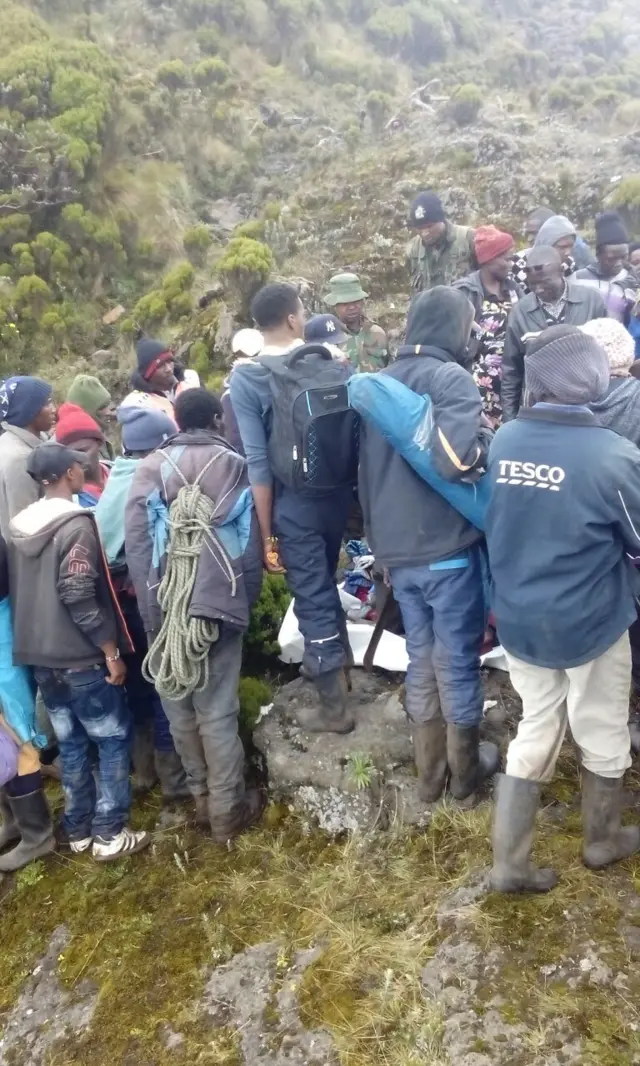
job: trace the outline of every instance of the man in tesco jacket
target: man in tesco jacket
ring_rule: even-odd
[[[591,868],[603,867],[640,850],[640,827],[621,827],[624,773],[631,761],[627,718],[631,675],[631,658],[628,629],[636,616],[634,595],[637,576],[628,556],[640,556],[640,452],[633,444],[598,424],[587,405],[603,396],[609,384],[608,356],[596,341],[573,326],[556,326],[544,331],[530,346],[525,363],[527,406],[495,435],[487,466],[492,492],[487,517],[487,540],[493,584],[493,605],[500,640],[506,651],[512,683],[523,701],[523,717],[508,751],[506,772],[499,780],[494,824],[492,885],[499,891],[547,891],[557,882],[553,870],[535,870],[530,859],[540,783],[550,781],[568,724],[581,754],[584,861]]]

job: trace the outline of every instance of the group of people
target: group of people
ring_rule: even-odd
[[[640,555],[640,382],[634,376],[638,255],[615,212],[597,216],[595,258],[568,219],[539,208],[526,221],[531,247],[518,253],[513,237],[491,225],[470,229],[449,222],[438,195],[427,190],[410,205],[408,259],[412,297],[403,341],[391,357],[387,335],[367,314],[367,294],[354,273],[334,274],[324,297],[327,312],[308,318],[295,285],[268,283],[252,299],[252,326],[236,333],[223,395],[217,398],[182,371],[167,344],[144,337],[139,341],[132,390],[116,410],[98,378],[77,377],[56,416],[50,386],[36,378],[11,378],[0,385],[0,530],[3,540],[2,588],[13,610],[13,657],[41,694],[59,751],[65,800],[64,822],[54,832],[30,738],[16,737],[20,757],[0,792],[0,871],[12,871],[62,844],[107,862],[143,849],[150,838],[130,828],[131,772],[149,787],[158,775],[166,800],[193,798],[197,822],[223,843],[256,822],[266,799],[248,780],[238,726],[238,692],[243,636],[264,572],[285,573],[305,647],[300,671],[317,696],[296,713],[306,731],[348,733],[356,723],[349,697],[350,644],[335,577],[347,522],[360,512],[370,549],[400,608],[407,643],[406,711],[411,724],[420,798],[434,804],[447,790],[459,805],[474,806],[482,783],[500,769],[499,751],[481,738],[483,703],[480,656],[490,608],[524,712],[496,790],[493,884],[498,891],[548,890],[556,874],[531,866],[531,849],[540,785],[551,778],[568,723],[581,754],[585,863],[597,869],[640,849],[640,827],[621,827],[623,773],[631,763],[628,715],[637,585],[633,558]],[[348,383],[357,374],[382,374],[395,388],[430,398],[425,441],[440,480],[491,487],[485,521],[474,523],[420,476],[373,423],[349,410]],[[123,452],[116,455],[105,431],[117,417]]]

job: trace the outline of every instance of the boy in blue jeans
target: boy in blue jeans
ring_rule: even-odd
[[[126,670],[121,654],[130,651],[130,641],[112,589],[93,514],[72,501],[84,484],[83,455],[62,445],[45,443],[34,450],[28,460],[28,472],[43,489],[44,497],[18,514],[12,521],[9,550],[10,590],[14,615],[14,661],[33,667],[60,749],[65,800],[64,827],[74,854],[91,849],[96,862],[109,862],[141,850],[151,842],[147,834],[127,829],[130,804],[130,718],[123,692]],[[100,782],[96,788],[89,751],[91,741],[98,749]]]

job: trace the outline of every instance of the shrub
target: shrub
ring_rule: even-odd
[[[279,654],[278,633],[291,599],[285,579],[282,575],[264,574],[260,597],[252,610],[245,640],[245,650],[249,658],[272,656]]]
[[[273,701],[273,693],[269,684],[261,678],[242,676],[239,682],[240,722],[244,729],[250,732],[254,729],[258,721],[262,707],[270,705]]]
[[[411,19],[411,34],[405,46],[405,54],[423,65],[442,61],[446,58],[449,45],[449,38],[446,26],[442,16],[421,3],[414,0],[407,9]]]
[[[370,119],[374,131],[381,132],[391,112],[393,103],[393,99],[389,94],[376,90],[372,90],[368,95],[366,99],[366,109]]]
[[[260,287],[265,283],[274,265],[273,254],[265,244],[247,237],[234,237],[227,246],[218,264],[218,269],[230,292],[238,297],[241,311],[247,315],[251,300]]]
[[[156,75],[156,80],[173,92],[175,92],[186,87],[189,80],[189,74],[188,69],[185,64],[180,58],[163,63],[157,70]]]
[[[205,88],[213,85],[222,86],[230,80],[231,76],[231,70],[226,62],[219,58],[205,58],[195,65],[192,70],[193,81],[200,88]]]
[[[547,104],[551,110],[560,111],[572,110],[581,106],[585,103],[585,95],[577,79],[570,80],[562,77],[550,85],[547,94]]]
[[[621,207],[640,208],[640,175],[630,175],[622,180],[617,187],[612,195],[611,200],[612,204],[617,207]]]
[[[393,55],[403,50],[406,43],[411,40],[412,28],[412,21],[408,9],[404,7],[383,7],[378,9],[366,23],[366,34],[378,49],[386,55]]]
[[[179,293],[166,302],[170,321],[175,322],[186,316],[189,316],[193,307],[193,302],[189,293]]]
[[[31,219],[29,215],[16,212],[4,217],[0,218],[0,248],[9,250],[14,244],[24,241],[28,234],[31,224]]]
[[[189,367],[197,372],[202,382],[206,380],[209,373],[210,365],[209,353],[206,345],[203,341],[199,340],[192,343],[189,350],[188,359]]]
[[[470,83],[460,86],[454,93],[449,104],[449,112],[456,123],[461,127],[473,123],[478,116],[483,102],[481,90],[474,84]]]
[[[212,239],[209,229],[203,222],[186,230],[183,236],[183,245],[186,253],[190,261],[195,265],[203,265],[205,261]]]
[[[36,275],[29,275],[20,278],[15,287],[14,296],[15,303],[20,312],[30,317],[39,317],[52,299],[52,294],[46,282]]]
[[[615,114],[615,119],[620,128],[629,131],[640,129],[640,100],[629,100],[619,105]]]
[[[209,56],[214,56],[221,52],[222,46],[222,38],[219,30],[214,26],[203,26],[197,32],[196,37],[199,48],[202,53]]]
[[[264,222],[261,220],[250,220],[237,226],[234,231],[234,237],[238,238],[243,237],[249,238],[255,240],[261,240],[264,236]]]

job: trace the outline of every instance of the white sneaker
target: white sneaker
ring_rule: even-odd
[[[89,850],[93,842],[92,836],[78,840],[70,841],[70,849],[73,854],[81,854]]]
[[[140,851],[147,847],[152,842],[149,834],[143,831],[133,831],[125,827],[117,836],[108,841],[98,837],[94,838],[92,852],[93,858],[98,862],[108,862],[115,861]]]

